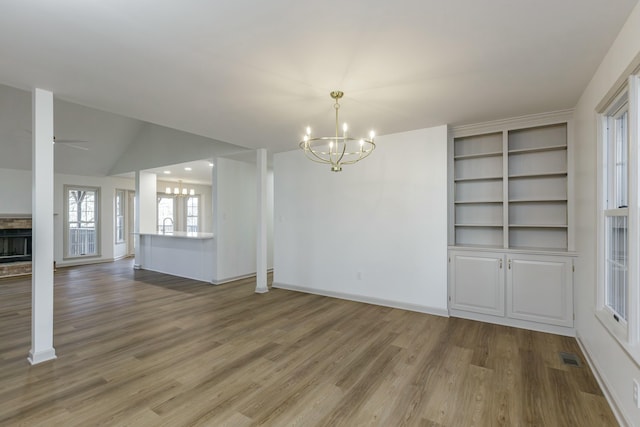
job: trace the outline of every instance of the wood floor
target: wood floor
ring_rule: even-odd
[[[51,426],[192,426],[296,425],[301,426],[609,426],[617,424],[589,368],[562,365],[558,351],[577,353],[584,360],[574,339],[464,320],[441,317],[275,289],[266,294],[255,294],[253,279],[217,286],[145,271],[133,271],[130,259],[114,263],[57,270],[55,281],[55,347],[59,359],[30,367],[26,356],[30,347],[30,278],[0,280],[0,425]]]

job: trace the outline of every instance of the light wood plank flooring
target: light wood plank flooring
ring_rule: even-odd
[[[275,289],[266,294],[254,294],[254,279],[217,286],[145,271],[133,271],[130,259],[107,264],[57,270],[55,278],[55,346],[59,359],[30,367],[26,356],[30,347],[30,278],[0,280],[0,425],[51,426],[193,426],[297,425],[302,426],[611,426],[617,424],[589,368],[564,366],[557,352],[575,352],[584,360],[574,339],[453,318],[447,318]]]

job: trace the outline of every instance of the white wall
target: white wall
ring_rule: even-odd
[[[219,158],[214,161],[214,215],[216,247],[216,276],[214,280],[217,283],[256,273],[256,214],[257,210],[256,183],[256,164],[223,158]]]
[[[114,243],[115,239],[115,189],[133,190],[134,184],[133,180],[124,178],[79,176],[73,175],[55,174],[54,179],[54,258],[59,266],[70,265],[80,262],[95,262],[111,260],[122,255]],[[101,244],[100,249],[101,257],[70,261],[63,260],[64,248],[63,231],[64,209],[63,197],[65,185],[74,185],[100,187],[100,228]],[[31,214],[31,196],[32,182],[31,171],[7,169],[0,169],[0,215],[13,214]]]
[[[32,174],[30,170],[0,169],[0,215],[11,214],[31,214],[32,194]]]
[[[276,154],[274,158],[274,286],[288,288],[447,315],[447,127],[440,126],[431,128],[378,137],[376,149],[372,155],[358,164],[347,166],[339,173],[331,172],[329,166],[310,162],[300,150]]]
[[[576,174],[575,184],[576,196],[576,240],[579,256],[576,262],[576,271],[574,279],[576,326],[578,336],[597,368],[598,372],[615,403],[630,425],[640,425],[640,411],[634,405],[632,395],[632,378],[640,379],[640,369],[596,318],[594,314],[596,291],[596,211],[596,121],[595,108],[640,50],[640,4],[634,10],[577,104],[575,112],[576,132],[576,148],[575,152]]]

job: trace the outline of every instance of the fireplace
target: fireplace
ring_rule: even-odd
[[[0,278],[30,274],[32,270],[32,221],[29,214],[17,215],[6,215],[0,214]]]
[[[31,261],[32,257],[32,234],[31,229],[0,229],[0,263],[16,262],[21,261]]]

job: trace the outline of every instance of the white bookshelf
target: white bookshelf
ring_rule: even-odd
[[[509,248],[529,248],[567,251],[568,247],[567,180],[568,151],[567,147],[567,123],[549,125],[508,131],[508,205],[509,209],[508,242]]]
[[[534,250],[565,251],[569,250],[569,218],[568,201],[569,188],[568,127],[567,122],[507,129],[476,135],[463,135],[453,139],[453,229],[454,246],[462,246],[513,249],[525,248]]]
[[[502,132],[454,139],[453,149],[454,177],[454,217],[455,239],[457,243],[468,246],[484,245],[496,247],[501,246],[503,241],[503,181],[504,177],[503,164],[504,153]]]
[[[572,183],[570,110],[465,126],[454,127],[450,136],[449,175],[449,312],[453,316],[573,336],[573,276]]]

